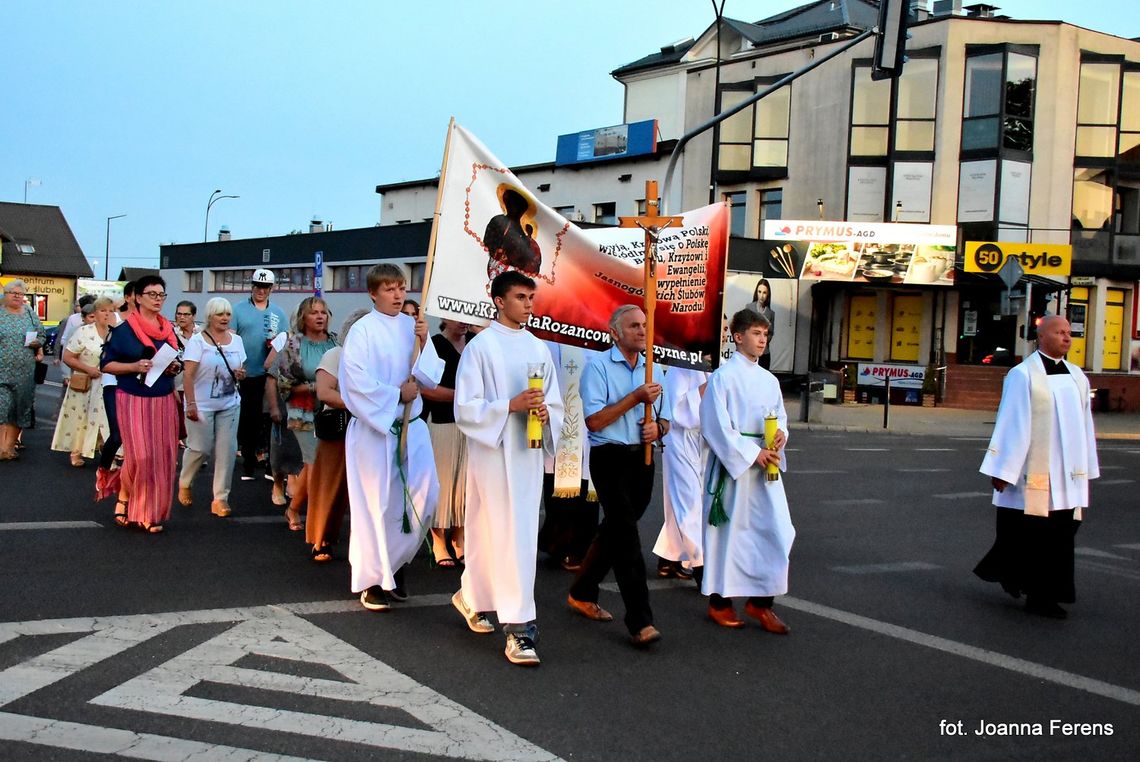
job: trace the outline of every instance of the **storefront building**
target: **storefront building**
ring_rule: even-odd
[[[76,279],[91,277],[93,273],[59,207],[40,205],[0,202],[0,228],[4,231],[0,238],[0,285],[16,279],[23,280],[27,287],[28,304],[46,326],[56,325],[72,314],[76,297]]]

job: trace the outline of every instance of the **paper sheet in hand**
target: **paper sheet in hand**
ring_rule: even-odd
[[[24,346],[26,347],[30,346],[38,340],[38,331],[27,331],[25,334],[25,342]]]
[[[144,384],[149,387],[152,386],[167,368],[178,356],[178,350],[169,344],[163,343],[158,350],[152,359],[153,364],[146,376]]]
[[[284,348],[287,341],[287,333],[283,331],[277,334],[270,343],[271,348],[275,351],[280,352]]]

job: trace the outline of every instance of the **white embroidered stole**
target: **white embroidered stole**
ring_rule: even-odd
[[[1034,353],[1034,362],[1029,362],[1031,420],[1029,448],[1026,463],[1025,514],[1048,518],[1051,492],[1050,473],[1050,457],[1052,444],[1054,405],[1052,390],[1040,354]],[[1081,378],[1070,369],[1070,376],[1078,388],[1082,408],[1089,404],[1087,382],[1082,383]],[[1075,520],[1083,520],[1082,508],[1076,507],[1074,515]],[[1085,436],[1083,416],[1079,425],[1081,436]]]
[[[582,402],[579,392],[579,383],[585,361],[583,349],[563,344],[560,348],[561,359],[558,370],[558,382],[563,395],[564,417],[559,445],[555,455],[553,496],[563,498],[577,497],[580,493],[583,471],[583,449],[585,442],[585,428]],[[587,498],[596,502],[596,495],[590,482]]]

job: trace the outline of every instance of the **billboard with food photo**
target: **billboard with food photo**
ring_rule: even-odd
[[[784,263],[798,264],[797,275],[804,280],[843,281],[862,284],[953,285],[956,247],[956,228],[952,226],[905,224],[772,220],[764,223],[763,237]]]

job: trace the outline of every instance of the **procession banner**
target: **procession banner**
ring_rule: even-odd
[[[530,329],[538,338],[602,351],[610,346],[608,319],[616,306],[644,303],[644,232],[636,228],[581,229],[541,202],[471,134],[457,125],[451,133],[438,217],[431,278],[423,304],[428,315],[486,326],[495,315],[489,292],[491,279],[507,269],[517,270],[535,279],[538,285]],[[656,251],[658,283],[654,346],[656,360],[672,366],[699,367],[702,353],[715,353],[719,342],[728,224],[728,204],[719,203],[684,213],[682,227],[662,230]]]

